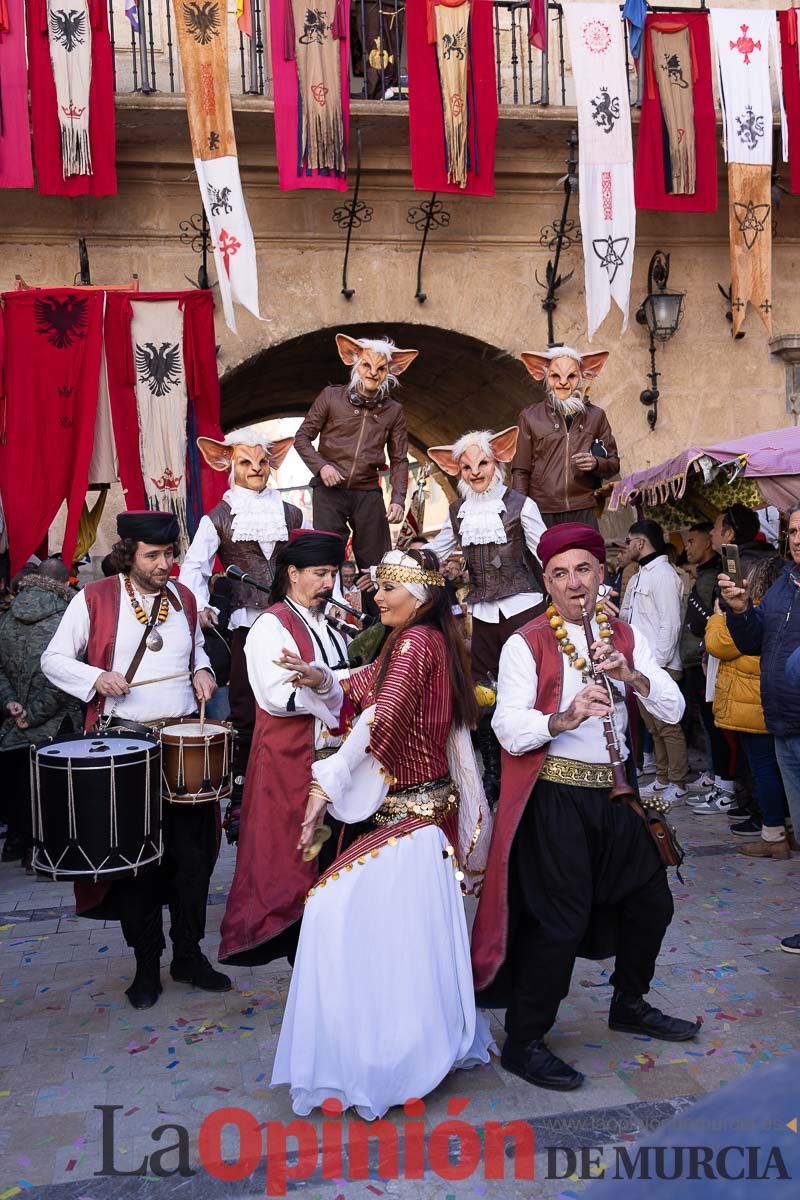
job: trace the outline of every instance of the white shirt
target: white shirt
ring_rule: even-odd
[[[679,644],[684,615],[683,584],[678,572],[671,565],[666,555],[660,555],[640,568],[629,582],[619,616],[647,638],[659,666],[677,670],[681,668]]]
[[[341,689],[334,688],[329,697],[321,697],[308,688],[298,688],[289,681],[290,673],[276,664],[284,649],[300,655],[296,640],[272,613],[263,613],[253,625],[245,644],[249,680],[257,703],[268,713],[277,717],[305,716],[312,713],[315,717],[315,748],[319,750],[339,746],[343,739],[331,735],[328,729],[337,727],[342,697]],[[348,663],[345,639],[333,631],[325,618],[292,601],[291,606],[308,628],[315,649],[314,662],[328,664],[337,679],[348,676],[349,668],[336,669],[338,662]]]
[[[538,675],[536,663],[527,644],[519,634],[513,634],[503,648],[500,658],[496,709],[492,726],[502,746],[511,754],[520,755],[549,743],[549,754],[589,763],[609,763],[601,717],[591,717],[576,729],[563,732],[552,738],[547,725],[553,712],[544,713],[535,707],[538,687]],[[636,632],[633,653],[634,667],[650,681],[649,697],[637,697],[652,716],[671,724],[679,723],[684,710],[684,700],[676,683],[656,662],[646,639]],[[561,711],[565,710],[577,693],[585,687],[581,672],[571,665],[563,654]],[[611,680],[617,696],[614,718],[623,760],[629,756],[626,741],[627,717],[623,685]],[[566,628],[579,656],[587,656],[586,640],[582,626],[566,622]]]
[[[185,672],[184,678],[168,680],[157,684],[135,687],[124,697],[104,697],[100,713],[142,722],[152,721],[162,717],[180,717],[196,712],[198,706],[191,680],[188,675],[192,645],[189,625],[184,611],[176,611],[170,604],[166,620],[157,627],[164,643],[159,652],[146,649],[134,677],[134,682]],[[55,634],[41,658],[42,671],[53,684],[87,704],[95,697],[95,680],[103,671],[82,661],[89,642],[90,620],[84,592],[80,592],[70,603]],[[125,674],[140,644],[144,628],[135,615],[120,574],[120,612],[111,670]],[[194,641],[195,670],[212,669],[203,645],[203,634],[198,622]],[[157,596],[137,594],[148,616]]]
[[[210,606],[209,582],[220,544],[219,534],[208,515],[202,517],[180,570],[179,580],[193,592],[200,612]],[[240,627],[250,627],[263,610],[258,608],[241,607],[232,611],[228,626],[230,630]],[[256,540],[265,558],[270,559],[274,552],[276,540]],[[241,496],[245,501],[257,494],[233,484],[228,493],[235,498]],[[264,488],[261,494],[267,503],[272,502],[275,496],[281,505],[280,494]],[[304,516],[302,528],[309,528],[308,523]]]
[[[543,597],[540,592],[528,592],[506,597],[498,601],[483,601],[471,605],[472,617],[489,624],[498,624],[501,616],[509,618],[540,603]],[[539,541],[546,528],[537,505],[531,498],[526,498],[520,517],[526,545],[533,555],[537,555]],[[459,543],[448,512],[446,519],[439,533],[427,544],[426,549],[433,551],[442,563],[457,549]]]

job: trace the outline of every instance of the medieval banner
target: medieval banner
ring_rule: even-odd
[[[277,159],[280,189],[325,188],[342,191],[347,189],[347,170],[349,115],[349,44],[350,0],[315,0],[315,8],[303,0],[273,0],[269,7],[271,35]]]
[[[627,326],[635,237],[635,217],[630,109],[622,24],[615,7],[605,4],[570,3],[565,9],[578,111],[580,155],[580,215],[584,255],[588,336],[590,340],[610,310],[612,298],[623,314],[623,332]]]
[[[7,0],[5,19],[0,26],[0,88],[2,99],[0,126],[0,188],[33,188],[33,175],[28,107],[28,74],[25,44],[24,0]]]
[[[39,193],[78,196],[116,194],[114,91],[112,53],[108,25],[108,7],[104,0],[27,0],[27,25],[33,143]]]
[[[780,61],[775,14],[772,10],[712,9],[711,14],[722,102],[724,144],[728,170],[732,332],[735,336],[744,321],[748,302],[757,309],[768,331],[772,332],[771,264],[772,214],[770,187],[772,163],[772,108],[769,65],[771,44],[778,73]],[[787,133],[781,93],[779,88],[784,160],[787,154]]]
[[[189,544],[186,520],[187,394],[183,356],[183,313],[178,301],[132,301],[131,341],[136,382],[135,387],[139,429],[140,458],[147,508],[156,510],[173,512],[179,520],[184,547]]]
[[[791,8],[778,13],[782,67],[782,78],[783,96],[787,119],[790,183],[791,193],[800,194],[800,63],[798,53],[798,8]]]
[[[155,492],[178,491],[186,512],[186,530],[193,537],[201,516],[219,500],[227,485],[226,477],[210,469],[195,451],[196,436],[223,438],[219,424],[220,396],[216,357],[212,293],[197,289],[188,292],[106,293],[104,336],[109,394],[119,474],[129,510],[151,507]],[[169,424],[166,430],[155,435],[165,443],[164,470],[158,464],[148,475],[142,452],[143,427],[140,423],[140,396],[157,424],[162,419],[157,407],[183,409],[186,418],[182,430],[172,426],[172,417],[164,414]],[[169,336],[165,324],[148,317],[148,307],[169,313]],[[165,486],[181,475],[184,479],[177,490]],[[138,335],[147,325],[154,335],[143,340]],[[185,449],[182,459],[177,444],[180,439]]]
[[[222,0],[173,0],[194,162],[203,203],[210,228],[218,281],[226,324],[235,333],[236,326],[233,303],[238,302],[260,319],[255,243],[242,191],[230,99],[227,51],[227,10]]]
[[[477,195],[494,195],[495,142],[498,116],[493,33],[492,5],[483,0],[427,0],[406,7],[409,87],[409,126],[413,183],[416,190],[456,192]]]
[[[663,211],[712,212],[717,208],[716,118],[714,107],[708,12],[684,12],[649,14],[646,19],[640,68],[643,82],[641,115],[635,173],[635,196],[637,208]]]
[[[5,415],[4,437],[0,441],[0,484],[8,527],[12,573],[16,572],[43,541],[65,498],[68,506],[63,545],[65,560],[70,563],[88,484],[88,469],[93,449],[101,354],[104,293],[65,288],[24,290],[3,294],[5,345],[4,349]],[[32,464],[36,464],[35,486],[32,486]]]

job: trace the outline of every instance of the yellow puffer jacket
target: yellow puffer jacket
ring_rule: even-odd
[[[719,670],[713,705],[713,714],[716,723],[720,728],[742,732],[762,734],[767,732],[761,701],[760,684],[760,657],[740,654],[727,628],[725,617],[721,615],[712,615],[707,624],[705,634],[705,645],[708,652],[720,660]]]

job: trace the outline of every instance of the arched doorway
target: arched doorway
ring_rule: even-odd
[[[449,443],[470,429],[489,428],[500,429],[515,423],[522,408],[537,400],[539,393],[523,364],[505,351],[464,334],[434,326],[372,322],[319,329],[267,348],[222,376],[222,425],[226,430],[273,418],[303,415],[326,383],[346,381],[347,371],[339,359],[334,340],[336,331],[359,337],[391,337],[398,346],[419,349],[419,357],[402,377],[402,389],[397,393],[406,410],[409,438],[415,455],[423,456],[427,445]]]

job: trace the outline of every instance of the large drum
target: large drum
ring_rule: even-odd
[[[197,717],[167,719],[153,726],[162,744],[162,786],[164,799],[174,804],[193,804],[214,802],[230,795],[232,790],[232,756],[233,734],[231,726],[227,723],[205,721],[202,725]]]
[[[33,865],[36,871],[57,880],[96,881],[135,875],[142,869],[159,863],[163,852],[161,833],[162,800],[160,787],[161,747],[156,737],[115,730],[97,734],[63,734],[32,751]]]

